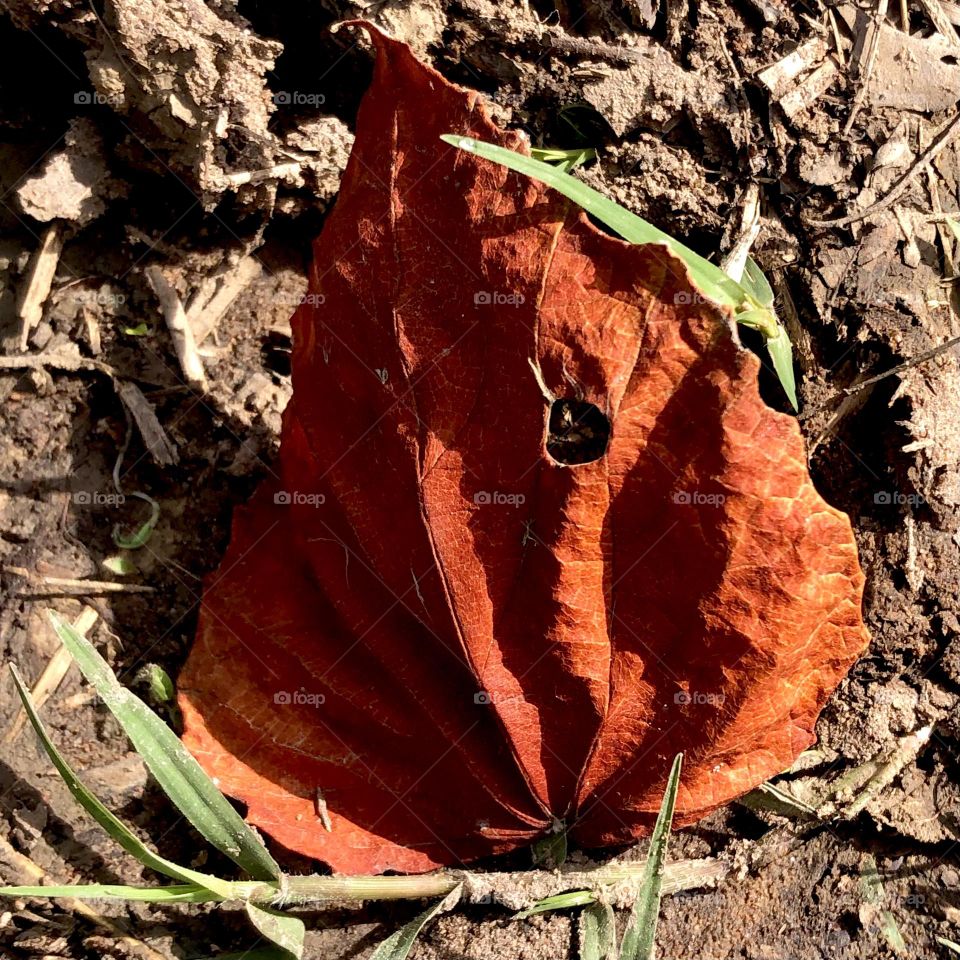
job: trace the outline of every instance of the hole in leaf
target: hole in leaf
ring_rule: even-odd
[[[546,444],[548,452],[558,462],[569,465],[588,463],[599,459],[605,453],[610,434],[610,421],[593,403],[561,397],[553,402],[550,408],[548,434]]]

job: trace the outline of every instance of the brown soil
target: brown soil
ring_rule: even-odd
[[[659,956],[667,958],[873,958],[893,952],[860,878],[870,855],[878,862],[887,909],[913,957],[947,956],[935,936],[959,940],[960,736],[960,378],[957,351],[948,351],[845,395],[844,390],[918,357],[960,333],[954,305],[955,237],[934,214],[960,207],[960,155],[952,139],[886,207],[853,224],[815,226],[886,198],[952,115],[960,95],[959,38],[938,39],[920,4],[910,6],[909,36],[898,19],[881,28],[874,69],[858,78],[870,13],[836,7],[844,53],[840,63],[820,4],[786,6],[778,0],[498,4],[484,0],[416,0],[364,8],[450,78],[490,96],[499,121],[528,129],[535,144],[597,146],[600,159],[582,175],[606,193],[708,255],[734,241],[743,191],[759,183],[764,213],[755,255],[771,277],[798,351],[803,426],[818,487],[853,519],[869,584],[866,609],[873,645],[835,696],[819,724],[821,763],[797,781],[798,790],[876,756],[928,722],[936,725],[927,747],[854,822],[820,825],[799,838],[792,851],[713,890],[673,897],[664,904]],[[43,610],[77,616],[82,604],[8,571],[107,580],[114,524],[130,532],[148,512],[137,490],[161,503],[161,520],[128,580],[155,588],[154,594],[115,594],[91,600],[102,618],[92,635],[127,684],[150,662],[176,676],[192,640],[201,577],[216,566],[226,543],[231,509],[248,497],[274,454],[288,383],[289,314],[305,288],[305,260],[350,149],[350,128],[370,70],[368,45],[355,32],[328,32],[330,23],[364,11],[340,0],[276,5],[261,0],[7,1],[0,25],[0,329],[7,357],[18,357],[16,299],[49,219],[63,222],[66,242],[52,291],[26,351],[100,360],[141,389],[177,452],[176,463],[160,464],[128,418],[109,377],[94,369],[0,369],[0,554],[5,604],[0,620],[2,652],[33,684],[56,648]],[[0,747],[0,835],[60,883],[142,881],[142,871],[79,812],[28,731]],[[207,853],[146,774],[119,729],[71,670],[43,711],[53,737],[109,805],[168,856],[230,873],[229,862]],[[546,958],[576,954],[575,919],[560,913],[517,923],[496,907],[472,907],[440,918],[415,947],[413,956]],[[143,268],[160,264],[186,300],[210,277],[253,253],[262,266],[205,342],[208,392],[187,390]],[[112,938],[68,905],[31,900],[0,905],[0,954],[13,957],[145,956],[141,947]],[[97,904],[163,956],[187,957],[252,946],[254,938],[237,911]],[[419,905],[340,907],[308,916],[308,958],[360,957]],[[672,857],[744,854],[787,820],[736,805],[677,835]],[[757,73],[817,37],[806,72],[770,91]],[[0,675],[0,731],[13,722],[17,700],[7,671]],[[0,878],[24,883],[16,864],[0,858]],[[291,873],[318,866],[278,851]],[[797,89],[814,92],[803,110],[789,106]],[[110,475],[122,449],[120,504]],[[771,403],[782,403],[773,381],[763,384]]]

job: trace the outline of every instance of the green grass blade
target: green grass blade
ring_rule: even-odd
[[[948,948],[954,954],[960,955],[960,944],[946,938],[936,936],[935,939],[939,944]]]
[[[765,782],[754,790],[740,798],[739,802],[750,809],[755,810],[767,810],[785,816],[797,817],[803,819],[818,819],[818,813],[817,808],[789,792],[770,782]]]
[[[683,754],[679,754],[674,760],[657,820],[651,837],[649,851],[638,897],[634,904],[621,947],[620,960],[652,960],[662,892],[662,874],[680,779]]]
[[[596,897],[593,891],[587,890],[567,892],[550,896],[538,901],[530,907],[516,913],[512,919],[521,920],[541,913],[591,904],[595,901]]]
[[[775,371],[794,409],[798,409],[790,341],[772,309],[774,298],[772,288],[753,258],[747,257],[742,283],[733,279],[717,266],[658,228],[627,210],[567,173],[562,162],[556,165],[472,138],[448,134],[441,137],[446,143],[535,179],[555,189],[590,213],[629,242],[639,244],[663,244],[686,265],[691,282],[701,294],[715,303],[732,307],[739,322],[748,322],[763,332]]]
[[[776,336],[766,339],[766,347],[779,380],[794,410],[798,410],[798,404],[794,374],[792,345],[784,328],[780,327]]]
[[[74,798],[121,847],[144,865],[164,875],[186,883],[200,885],[220,899],[232,896],[228,882],[194,871],[170,861],[153,852],[86,787],[52,742],[35,708],[28,690],[15,666],[11,662],[10,669],[15,685],[26,714],[48,756]]]
[[[134,550],[142,548],[150,539],[154,529],[159,521],[161,513],[160,504],[144,493],[135,490],[131,495],[147,502],[151,508],[151,516],[130,536],[125,536],[120,531],[120,525],[115,525],[112,535],[116,545],[123,549]]]
[[[119,683],[110,667],[88,640],[51,612],[50,616],[55,630],[87,679],[116,718],[157,781],[180,811],[211,844],[231,858],[252,877],[262,880],[279,880],[281,870],[258,836],[245,822],[204,772],[170,728],[137,697]]]
[[[451,894],[437,902],[426,911],[419,915],[389,936],[378,945],[370,956],[368,960],[406,960],[412,945],[425,925],[445,908],[453,895]]]
[[[303,921],[296,917],[285,914],[279,911],[259,906],[248,902],[245,906],[248,916],[261,935],[275,944],[283,956],[301,960],[304,948],[305,928]]]
[[[594,189],[552,165],[498,146],[471,138],[454,135],[443,135],[441,139],[454,146],[535,179],[555,189],[590,213],[629,242],[639,244],[663,244],[686,265],[692,282],[703,295],[719,303],[736,308],[744,304],[748,294],[742,286],[724,273],[721,269],[650,223],[623,208]]]
[[[615,914],[612,907],[605,903],[596,902],[584,908],[580,918],[580,947],[579,954],[580,960],[615,960],[617,954]]]
[[[744,272],[740,282],[757,304],[763,308],[772,308],[775,299],[773,291],[768,280],[752,256],[748,256],[745,263]]]
[[[0,896],[9,897],[55,898],[68,897],[79,899],[110,899],[156,903],[199,903],[223,900],[220,895],[198,884],[187,884],[153,887],[137,887],[125,885],[100,884],[82,885],[0,887]]]

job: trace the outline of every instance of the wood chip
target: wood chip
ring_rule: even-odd
[[[171,336],[179,363],[187,383],[191,386],[200,389],[206,389],[206,379],[201,360],[197,352],[192,330],[187,320],[183,305],[175,289],[157,265],[146,267],[145,274],[160,303],[162,312]]]
[[[263,267],[255,257],[251,256],[243,259],[232,269],[215,279],[216,286],[211,296],[207,297],[198,290],[198,295],[192,298],[186,312],[188,322],[194,334],[195,343],[199,345],[213,332],[226,312],[237,297],[263,273]]]
[[[35,708],[39,711],[44,704],[60,685],[73,661],[72,657],[66,647],[60,645],[47,664],[31,691],[31,695]],[[98,612],[86,605],[73,624],[74,629],[82,635],[86,636],[98,620]],[[5,745],[14,742],[22,731],[27,719],[25,711],[21,707],[3,739]]]
[[[827,52],[827,42],[819,37],[815,37],[802,44],[782,59],[758,73],[757,77],[770,91],[776,100],[785,94],[794,80],[823,60]]]
[[[36,328],[42,318],[43,308],[50,292],[64,244],[62,229],[60,221],[53,221],[47,228],[41,239],[40,245],[31,260],[25,284],[21,292],[17,309],[17,315],[19,319],[19,345],[21,350],[26,350],[31,332]]]
[[[839,68],[835,60],[831,57],[826,60],[810,74],[796,87],[780,99],[779,104],[787,117],[791,119],[799,113],[813,105],[827,90],[835,80],[839,72]]]
[[[157,417],[153,407],[136,385],[128,381],[117,381],[117,394],[131,414],[138,428],[146,448],[156,462],[163,466],[169,466],[178,463],[177,449],[165,432]]]

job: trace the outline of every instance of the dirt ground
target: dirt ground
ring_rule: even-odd
[[[599,149],[584,179],[705,254],[723,252],[736,236],[744,195],[756,183],[764,203],[755,256],[771,278],[797,351],[801,414],[814,478],[822,494],[852,517],[869,586],[864,611],[874,642],[820,718],[818,753],[793,779],[799,792],[892,750],[901,739],[932,723],[930,742],[856,819],[799,829],[788,819],[734,805],[676,836],[671,857],[736,856],[741,864],[767,837],[797,836],[716,889],[685,893],[665,901],[659,944],[662,958],[868,958],[901,955],[945,958],[936,936],[960,940],[960,720],[960,368],[956,348],[928,355],[960,334],[955,287],[957,240],[947,216],[960,208],[960,138],[954,137],[960,88],[959,8],[936,0],[898,5],[881,24],[874,7],[760,0],[604,0],[600,3],[438,0],[367,4],[252,0],[3,0],[0,29],[0,562],[3,568],[0,649],[33,685],[57,648],[43,611],[79,616],[85,600],[100,616],[91,634],[124,681],[143,692],[142,667],[159,663],[175,678],[191,644],[202,576],[216,567],[226,545],[231,509],[249,496],[275,455],[281,412],[289,394],[289,316],[305,289],[306,259],[347,159],[356,109],[370,73],[370,46],[354,31],[329,32],[330,23],[363,14],[406,41],[450,79],[488,95],[500,123],[526,128],[535,144]],[[28,729],[11,737],[17,701],[6,669],[0,683],[0,878],[24,883],[22,854],[58,882],[138,882],[143,874],[73,803]],[[118,940],[67,903],[0,903],[0,956],[80,958],[141,956],[189,957],[249,948],[255,939],[235,910],[96,904],[97,912],[124,924],[134,941]],[[71,670],[42,710],[54,739],[109,806],[172,859],[224,870],[167,804],[112,719]],[[548,958],[576,955],[575,919],[564,913],[515,922],[500,908],[472,907],[440,918],[413,949],[419,958]],[[361,957],[419,906],[340,907],[308,916],[308,958]],[[147,273],[159,265],[189,308],[223,316],[202,343],[207,389],[187,388]],[[20,340],[23,291],[30,287],[31,257],[44,243],[64,246],[38,323]],[[129,536],[151,513],[139,492],[160,504],[160,519],[146,546],[126,554],[137,569],[121,578],[103,564],[118,555],[113,530]],[[152,587],[79,599],[49,578],[89,578]],[[882,880],[879,901],[865,889],[872,857]],[[319,866],[280,852],[291,873]],[[151,409],[167,442],[142,425]],[[123,383],[139,388],[140,401],[121,398]],[[772,381],[763,385],[771,403],[782,403]]]

